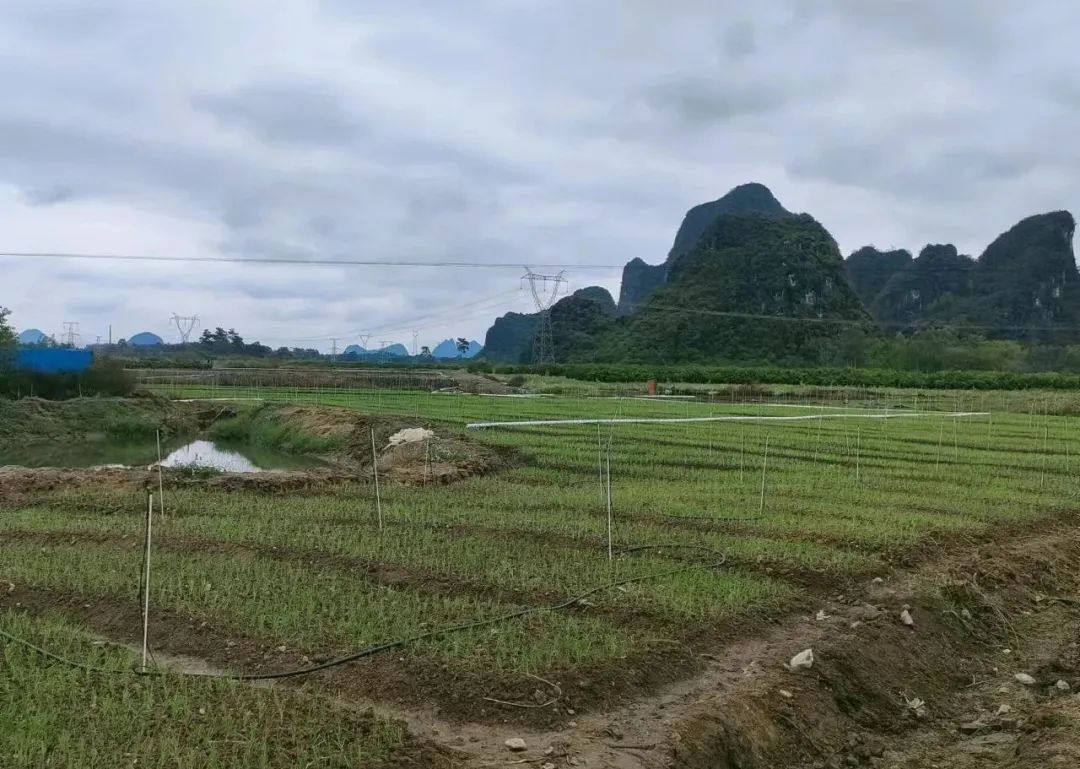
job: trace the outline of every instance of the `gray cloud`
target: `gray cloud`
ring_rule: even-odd
[[[267,141],[324,147],[328,145],[354,145],[367,133],[363,121],[343,105],[343,96],[318,83],[261,82],[249,84],[234,92],[198,94],[193,98],[193,106],[211,114],[228,126],[238,126]]]
[[[660,260],[685,209],[748,180],[766,182],[788,207],[817,215],[848,252],[868,241],[917,249],[926,241],[951,241],[976,254],[996,234],[1033,211],[1077,206],[1074,180],[1080,164],[1073,137],[1080,95],[1067,76],[1079,62],[1072,39],[1080,8],[1050,0],[1030,0],[1022,8],[1003,0],[787,0],[757,4],[700,0],[603,0],[571,9],[530,2],[444,6],[411,0],[361,11],[345,1],[281,0],[270,15],[259,0],[134,5],[120,0],[12,0],[0,7],[5,107],[0,114],[0,234],[11,250],[72,250],[310,259],[379,258],[522,262]],[[62,320],[82,320],[86,329],[149,327],[167,336],[164,320],[174,309],[270,342],[379,328],[403,342],[418,324],[433,342],[450,335],[480,336],[494,315],[529,305],[515,294],[517,270],[457,271],[104,263],[51,269],[23,260],[8,263],[5,281],[17,324],[57,331]],[[618,270],[572,274],[577,286],[598,282],[617,293]],[[503,294],[490,306],[463,310],[473,299]],[[98,284],[114,290],[87,297]]]
[[[656,84],[648,88],[642,98],[655,111],[670,118],[674,123],[695,127],[703,127],[745,116],[760,116],[775,110],[785,103],[786,96],[768,84],[753,82],[723,82],[705,77],[687,77]]]

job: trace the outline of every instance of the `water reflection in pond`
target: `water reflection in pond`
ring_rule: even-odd
[[[146,468],[155,464],[158,456],[156,442],[122,442],[89,440],[84,442],[37,444],[13,447],[0,451],[0,465],[17,465],[27,467],[67,467],[80,468],[104,466]],[[324,464],[316,458],[290,454],[250,444],[201,440],[188,438],[168,441],[162,448],[165,455],[163,466],[173,468],[201,468],[227,472],[254,472],[262,470],[289,470],[316,467]]]
[[[196,440],[169,453],[162,461],[162,466],[168,468],[187,468],[210,469],[226,472],[245,473],[256,472],[261,469],[251,460],[238,451],[225,449],[208,440]]]

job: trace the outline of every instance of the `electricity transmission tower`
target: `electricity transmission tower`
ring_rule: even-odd
[[[535,305],[540,316],[538,329],[533,341],[533,363],[549,363],[554,361],[554,352],[550,314],[550,309],[557,299],[562,288],[567,282],[562,271],[555,275],[544,275],[536,273],[526,266],[526,273],[522,277],[522,282],[528,281]]]
[[[80,338],[79,329],[79,322],[64,321],[63,326],[64,330],[62,334],[62,345],[72,347],[77,347]]]
[[[199,319],[197,315],[191,316],[180,316],[174,313],[170,319],[177,328],[180,334],[182,344],[187,344],[191,333],[194,328],[198,323]]]

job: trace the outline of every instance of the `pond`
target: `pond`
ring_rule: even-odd
[[[325,464],[313,457],[289,454],[248,443],[187,439],[163,444],[163,466],[173,468],[207,469],[243,473],[262,471],[305,469]],[[17,465],[27,467],[66,467],[79,468],[109,466],[124,467],[149,467],[157,462],[157,442],[137,442],[90,441],[81,443],[32,445],[0,450],[0,465]]]

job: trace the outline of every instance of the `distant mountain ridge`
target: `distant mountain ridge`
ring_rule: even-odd
[[[882,251],[867,245],[843,260],[835,240],[811,215],[790,213],[762,184],[744,184],[712,202],[691,208],[684,217],[665,262],[652,266],[637,256],[626,263],[617,306],[603,288],[590,287],[560,301],[550,310],[556,360],[670,362],[706,360],[800,362],[817,361],[851,329],[864,334],[907,332],[941,323],[994,337],[1062,343],[1080,341],[1080,279],[1071,245],[1076,223],[1069,212],[1059,211],[1027,217],[994,240],[977,260],[962,254],[951,244],[929,244],[915,257],[905,249]],[[510,313],[497,319],[488,332],[483,356],[489,360],[530,362],[539,315]]]
[[[26,329],[18,333],[16,340],[19,345],[24,345],[28,346],[44,344],[50,341],[49,337],[45,333],[40,330],[35,328]]]
[[[483,349],[483,345],[475,340],[471,340],[467,350],[464,354],[459,351],[457,347],[457,339],[449,338],[444,340],[431,349],[432,357],[438,359],[452,359],[463,358],[468,359],[474,357]]]
[[[1064,327],[1080,325],[1080,272],[1077,268],[1072,243],[1076,225],[1073,216],[1065,210],[1026,217],[992,242],[977,259],[959,254],[952,244],[927,245],[914,260],[905,252],[880,252],[868,246],[853,253],[846,264],[848,276],[876,321],[888,330],[903,330],[938,323],[966,326],[996,337],[1068,343],[1078,335]],[[906,254],[906,260],[895,255]]]

